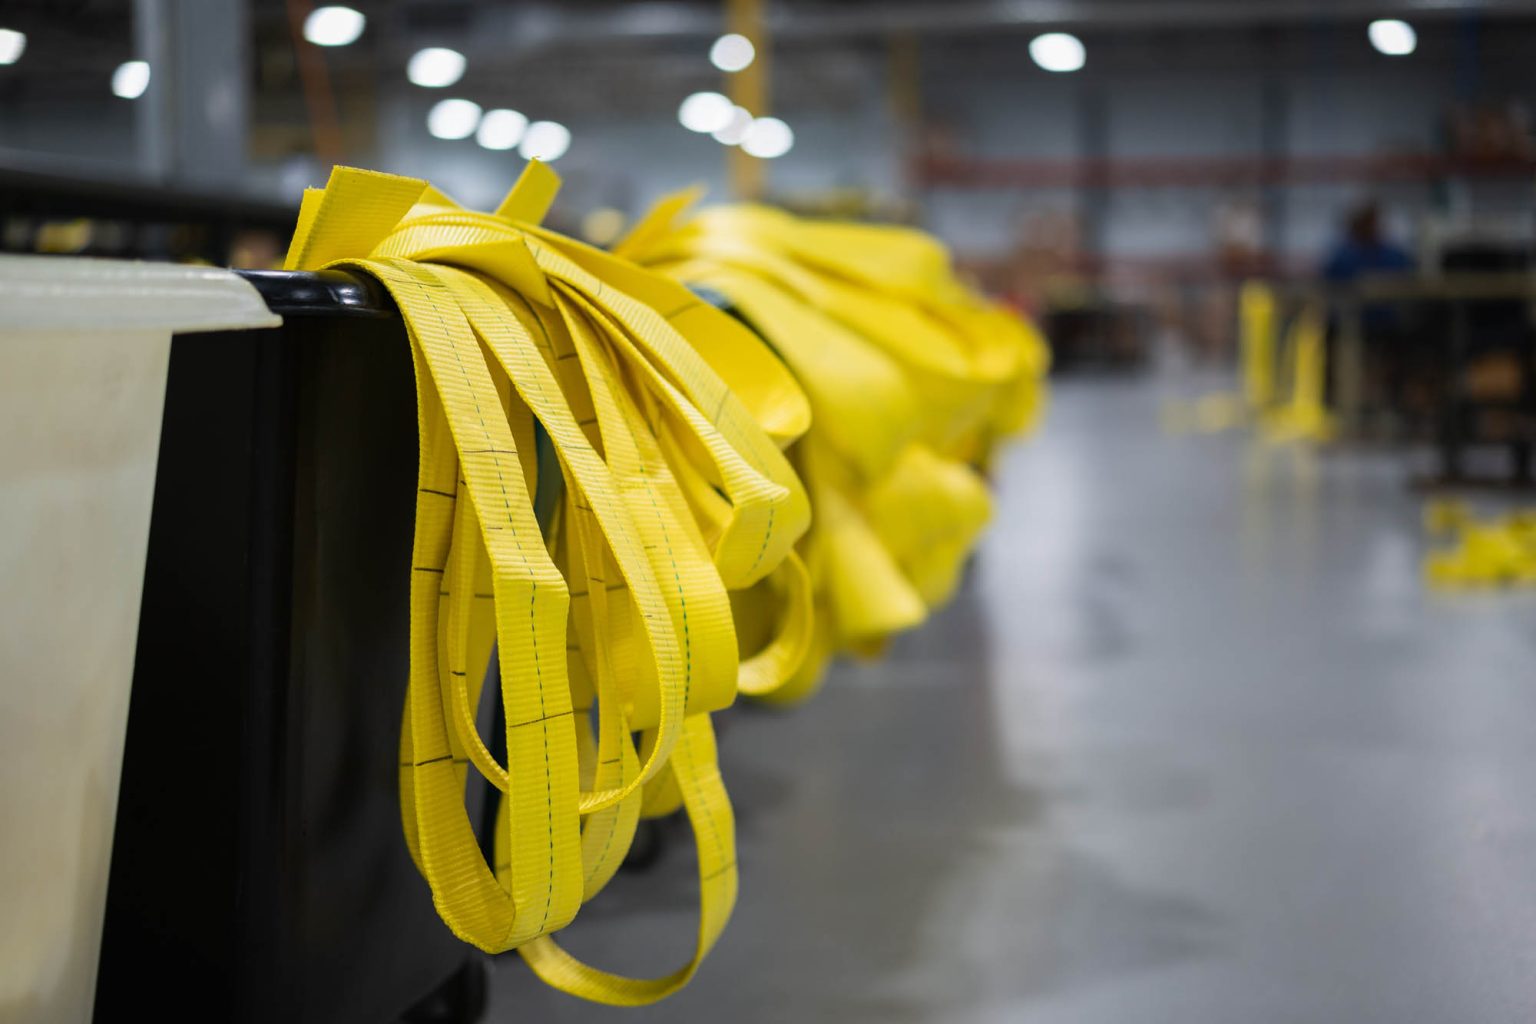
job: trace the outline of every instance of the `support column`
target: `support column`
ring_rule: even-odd
[[[1092,262],[1093,270],[1092,279],[1095,286],[1101,285],[1107,250],[1107,222],[1110,197],[1107,171],[1109,154],[1107,97],[1103,87],[1095,83],[1081,85],[1077,105],[1077,135],[1078,153],[1085,171],[1078,186],[1078,206],[1082,248]]]
[[[134,59],[144,60],[151,66],[151,79],[148,89],[134,104],[135,143],[139,172],[146,179],[159,182],[168,178],[171,162],[170,127],[173,122],[172,100],[175,94],[170,87],[171,67],[170,38],[171,0],[135,0],[133,12]]]
[[[727,0],[727,31],[745,36],[753,45],[756,54],[752,63],[741,71],[728,75],[726,91],[732,102],[747,109],[755,117],[768,116],[770,103],[769,66],[771,42],[763,14],[764,0]],[[765,182],[764,162],[736,147],[728,147],[728,174],[734,196],[737,200],[754,201],[762,198]]]
[[[137,56],[151,64],[151,82],[144,96],[137,101],[139,160],[146,176],[169,183],[238,192],[245,173],[249,108],[248,84],[249,44],[248,0],[135,0],[135,36]]]

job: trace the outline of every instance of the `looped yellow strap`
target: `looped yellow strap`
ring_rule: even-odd
[[[560,180],[535,161],[492,214],[467,210],[422,181],[338,168],[325,190],[306,193],[288,267],[344,266],[377,278],[395,299],[406,325],[416,372],[420,457],[412,573],[409,681],[401,741],[400,793],[405,841],[446,924],[464,940],[493,953],[515,947],[544,981],[580,997],[615,1005],[648,1004],[684,986],[717,940],[734,906],[737,880],[733,814],[720,776],[710,715],[742,694],[781,703],[809,695],[833,653],[873,651],[948,598],[991,508],[981,471],[998,437],[1032,423],[1043,403],[1044,347],[1030,326],[963,287],[937,242],[915,230],[804,222],[767,208],[718,208],[684,219],[692,193],[666,200],[611,254],[539,227]],[[667,813],[684,807],[698,847],[700,917],[693,953],[670,975],[627,979],[576,960],[551,937],[615,876],[641,816]],[[470,768],[490,782],[498,802],[492,858],[486,862],[463,801]],[[478,731],[477,713],[493,655],[507,754],[501,764]],[[745,323],[699,299],[690,284],[726,296]]]
[[[781,449],[806,429],[807,403],[791,377],[755,336],[672,281],[532,226],[552,201],[559,179],[534,163],[493,215],[465,210],[421,181],[338,168],[324,192],[307,193],[288,260],[291,269],[345,266],[377,278],[400,306],[416,366],[420,456],[412,572],[409,683],[401,746],[401,803],[406,841],[445,922],[460,938],[492,953],[516,947],[545,981],[587,999],[627,1006],[656,1000],[687,982],[729,918],[736,891],[734,832],[708,717],[743,688],[754,693],[781,686],[798,671],[811,639],[809,582],[793,547],[809,523],[809,499]],[[700,855],[700,927],[693,958],[666,979],[630,980],[579,963],[548,939],[614,876],[643,810],[660,810],[675,797],[688,809]],[[730,589],[781,594],[785,611],[761,649],[739,658]],[[462,798],[471,765],[501,793],[492,864],[483,857]],[[477,730],[476,714],[491,650],[495,649],[508,760],[500,765]],[[546,477],[534,435],[542,428],[565,485],[545,533],[533,514],[534,491]]]

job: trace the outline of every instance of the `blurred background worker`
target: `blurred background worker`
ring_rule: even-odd
[[[1363,203],[1350,211],[1344,223],[1342,236],[1330,251],[1323,265],[1322,274],[1327,281],[1342,283],[1352,281],[1367,273],[1389,273],[1410,271],[1416,266],[1408,250],[1384,236],[1380,206],[1373,200]]]
[[[1360,382],[1362,402],[1376,409],[1395,410],[1405,400],[1404,389],[1415,370],[1423,371],[1430,352],[1406,329],[1403,309],[1395,306],[1367,302],[1358,311],[1358,319],[1353,326],[1363,347],[1364,379]],[[1363,279],[1408,274],[1417,267],[1409,250],[1385,236],[1381,206],[1372,198],[1354,207],[1343,220],[1341,234],[1321,265],[1321,279],[1335,285],[1348,285]],[[1340,324],[1336,315],[1329,324],[1330,352],[1337,354]]]

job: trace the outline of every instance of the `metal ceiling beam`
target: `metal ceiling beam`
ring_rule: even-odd
[[[1536,0],[925,0],[903,3],[771,5],[767,20],[770,31],[779,39],[880,37],[896,33],[948,35],[1048,27],[1106,28],[1229,28],[1366,21],[1387,15],[1426,21],[1475,14],[1487,18],[1536,17]],[[705,37],[723,32],[723,19],[718,4],[666,2],[580,8],[548,2],[490,7],[480,10],[472,39],[489,48],[529,51],[551,46],[619,39],[646,40]]]
[[[963,32],[1015,27],[1150,28],[1163,27],[1204,28],[1358,21],[1391,16],[1427,20],[1475,13],[1488,17],[1536,15],[1534,0],[977,0],[973,2],[890,4],[871,4],[867,8],[835,5],[781,13],[782,29],[776,23],[775,30],[791,34],[824,35],[882,34],[892,32]]]

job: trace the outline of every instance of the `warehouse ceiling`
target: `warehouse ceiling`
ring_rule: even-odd
[[[1395,14],[1448,25],[1476,11],[1485,19],[1536,17],[1536,0],[1104,0],[769,0],[767,7],[775,46],[775,104],[786,110],[842,108],[870,86],[868,71],[890,38],[908,34],[922,40],[925,72],[939,76],[974,53],[990,54],[1045,26],[1071,27],[1088,38],[1096,68],[1154,66],[1174,55],[1214,68],[1254,48],[1193,47],[1211,32],[1264,33],[1275,59],[1321,47],[1314,30]],[[679,96],[718,85],[718,74],[698,57],[707,40],[723,30],[723,3],[694,0],[619,2],[615,0],[347,0],[368,16],[368,28],[355,45],[326,51],[325,60],[344,119],[363,120],[381,98],[410,92],[402,71],[408,55],[421,46],[447,45],[469,56],[465,94],[496,102],[516,100],[556,117],[640,116],[675,107]],[[0,25],[28,33],[28,55],[15,65],[0,67],[0,103],[94,102],[104,97],[113,68],[134,57],[133,0],[0,0]],[[310,0],[248,0],[255,123],[280,130],[305,120],[290,18],[293,9],[307,10]],[[1343,62],[1371,59],[1358,34],[1347,34],[1351,44],[1328,56]],[[1499,45],[1495,33],[1484,33],[1489,45]]]

